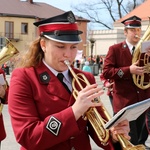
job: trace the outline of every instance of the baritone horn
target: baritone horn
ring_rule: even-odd
[[[111,119],[111,117],[110,115],[104,106],[101,106],[102,113],[104,114],[104,117],[101,116],[95,107],[88,108],[90,109],[84,114],[84,118],[87,118],[90,123],[95,131],[101,143],[105,146],[108,144],[109,136],[110,138],[109,130],[104,128],[105,123]],[[84,74],[80,73],[76,74],[75,73],[71,67],[69,62],[70,61],[66,60],[64,62],[67,66],[71,73],[73,77],[72,83],[73,93],[74,98],[76,99],[78,95],[78,91],[79,92],[75,86],[76,85],[82,90],[84,88],[81,83],[81,82],[86,84],[84,85],[90,85],[90,83],[87,79]],[[122,149],[123,150],[145,150],[145,147],[142,145],[137,145],[135,146],[132,144],[125,138],[121,135],[117,135],[118,141],[120,142]],[[101,99],[97,98],[92,101],[94,102],[100,102],[100,100]],[[77,84],[74,83],[76,82]]]
[[[5,37],[0,37],[0,38],[2,42],[2,48],[0,48],[0,65],[4,64],[6,62],[11,58],[17,54],[19,53],[19,52],[11,42]],[[2,113],[3,105],[0,101],[0,115]],[[7,86],[7,80],[6,82],[5,80],[6,84],[3,85],[6,90]]]
[[[4,37],[0,39],[2,39],[2,41],[3,45],[2,43],[2,50],[0,47],[0,65],[1,65],[9,60],[11,59],[9,58],[11,58],[17,54],[19,53],[19,52],[15,46],[10,42],[10,40],[5,37]]]
[[[137,35],[135,35],[135,37],[140,39],[140,40],[135,48],[135,51],[133,55],[132,62],[133,63],[137,62],[139,59],[139,63],[138,66],[144,66],[145,72],[143,75],[139,75],[133,74],[132,77],[135,85],[140,88],[144,90],[150,88],[150,57],[147,53],[143,53],[141,52],[141,48],[142,42],[146,42],[146,41],[150,40],[150,24],[149,26],[144,34],[142,38],[141,38]],[[150,44],[149,47],[150,49]]]

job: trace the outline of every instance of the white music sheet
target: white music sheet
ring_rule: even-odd
[[[5,85],[6,84],[3,74],[0,74],[0,83],[1,85]]]
[[[144,41],[143,43],[142,41],[141,48],[141,53],[146,53],[149,48],[150,50],[150,41]]]
[[[134,104],[128,106],[119,111],[118,113],[111,118],[111,120],[106,123],[104,127],[107,129],[109,129],[111,127],[116,125],[120,122],[126,119],[129,121],[131,121],[135,120],[145,111],[150,107],[150,98],[149,98],[145,100]]]

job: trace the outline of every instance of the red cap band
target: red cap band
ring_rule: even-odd
[[[75,24],[48,24],[40,26],[39,27],[40,34],[42,32],[49,32],[57,30],[66,31],[72,30],[73,31],[78,30],[77,24],[73,23]]]
[[[137,25],[141,25],[141,22],[136,20],[133,21],[134,20],[128,21],[127,21],[124,23],[126,27],[128,25],[134,25],[132,26]]]

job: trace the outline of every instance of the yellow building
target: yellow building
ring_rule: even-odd
[[[51,17],[66,12],[62,10],[45,3],[35,2],[32,0],[1,0],[0,11],[0,21],[1,25],[0,26],[0,36],[3,37],[7,37],[19,51],[26,50],[31,42],[32,41],[36,38],[38,37],[38,33],[37,29],[33,24],[35,21]],[[79,27],[80,28],[78,29],[83,31],[82,38],[82,44],[81,42],[78,49],[83,50],[83,53],[86,54],[86,50],[87,32],[87,23],[90,21],[83,18],[76,16],[77,22]],[[2,45],[2,40],[0,40],[0,45]]]

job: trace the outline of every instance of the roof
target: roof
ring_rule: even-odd
[[[37,2],[30,3],[30,1],[28,0],[29,1],[12,0],[1,0],[0,10],[0,14],[7,15],[25,16],[26,16],[42,18],[46,18],[51,17],[55,15],[57,15],[60,13],[66,12],[62,10],[52,6],[45,3],[41,3]]]
[[[145,21],[149,20],[150,12],[150,0],[146,0],[146,1],[137,7],[125,16],[115,22],[121,22],[126,19],[130,17],[135,15],[141,18],[143,22],[144,21]]]
[[[20,1],[22,0],[0,0],[1,1],[0,8],[0,16],[8,16],[27,17],[38,18],[42,19],[49,18],[54,16],[65,12],[65,11],[58,8],[52,6],[48,4],[40,2],[35,2],[32,0]],[[87,19],[82,18],[82,19],[77,17],[77,20],[81,20],[85,21]]]

